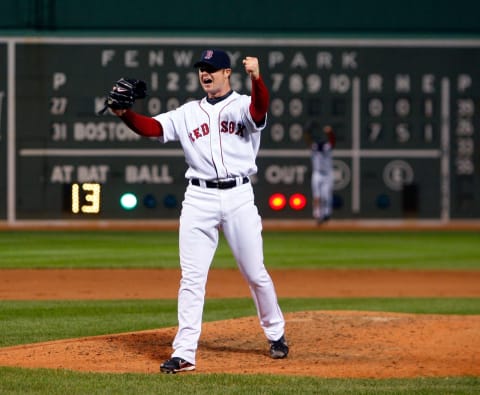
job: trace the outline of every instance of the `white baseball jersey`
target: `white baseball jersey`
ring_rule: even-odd
[[[180,141],[184,151],[186,161],[189,167],[185,175],[187,179],[194,178],[205,180],[227,179],[252,175],[258,171],[255,161],[260,145],[260,132],[266,124],[257,127],[249,111],[250,97],[233,91],[230,96],[215,105],[208,103],[207,99],[189,102],[172,111],[153,117],[161,123],[164,131],[160,141],[164,142],[173,141]]]

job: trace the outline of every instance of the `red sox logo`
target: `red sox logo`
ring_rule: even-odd
[[[220,122],[220,132],[223,134],[238,135],[236,136],[243,137],[244,135],[245,125],[240,123],[236,123],[232,121],[225,120]],[[209,127],[207,123],[203,123],[201,126],[195,129],[191,132],[188,135],[191,141],[194,142],[200,138],[205,136],[210,133]]]
[[[211,59],[213,56],[213,50],[207,50],[205,54],[204,59]]]

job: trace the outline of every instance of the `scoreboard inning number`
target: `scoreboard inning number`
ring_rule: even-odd
[[[71,185],[71,212],[74,214],[97,214],[100,212],[101,190],[101,185],[97,183],[85,183],[81,184],[75,183]]]

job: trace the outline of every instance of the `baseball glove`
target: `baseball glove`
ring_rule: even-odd
[[[106,99],[104,108],[98,114],[102,114],[109,108],[116,110],[121,109],[128,109],[132,107],[136,99],[142,99],[146,97],[147,86],[144,81],[135,79],[121,78],[115,84],[112,89],[108,94]]]

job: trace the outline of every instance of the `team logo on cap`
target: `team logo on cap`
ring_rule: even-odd
[[[213,50],[208,50],[205,52],[204,59],[211,59],[213,56]]]

